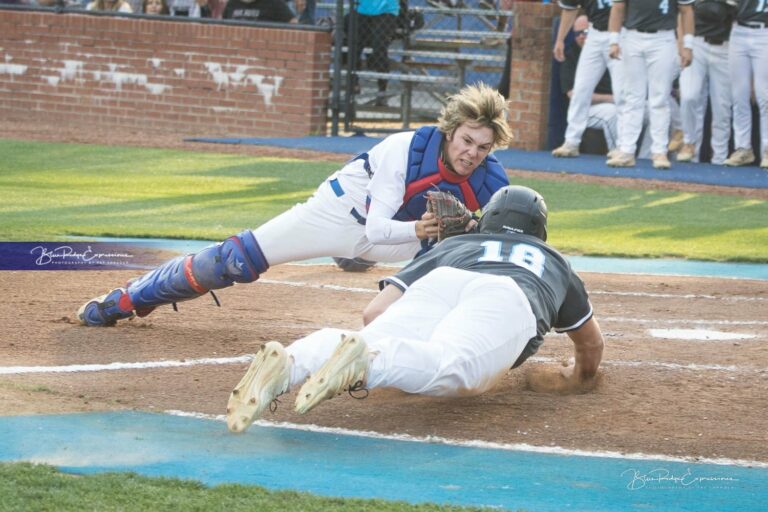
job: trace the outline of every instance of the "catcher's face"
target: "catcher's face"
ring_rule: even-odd
[[[443,153],[446,165],[457,174],[461,176],[468,176],[477,168],[490,152],[494,142],[493,131],[490,127],[465,123],[457,128],[452,134],[447,134]]]

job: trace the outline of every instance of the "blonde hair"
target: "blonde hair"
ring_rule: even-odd
[[[468,85],[464,87],[457,93],[449,96],[448,101],[441,111],[438,121],[438,129],[445,134],[451,134],[461,125],[468,122],[491,128],[494,136],[494,148],[507,147],[513,138],[512,133],[507,121],[508,107],[506,100],[496,89],[481,82],[475,85]]]

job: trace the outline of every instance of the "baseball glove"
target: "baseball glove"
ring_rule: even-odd
[[[427,211],[433,213],[437,219],[438,223],[438,242],[448,237],[465,233],[467,225],[472,219],[472,214],[459,199],[449,192],[431,190],[427,192],[426,196],[427,202]]]

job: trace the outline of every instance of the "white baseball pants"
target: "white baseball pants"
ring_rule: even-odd
[[[476,395],[491,389],[515,362],[529,340],[536,335],[536,321],[525,294],[511,278],[478,273],[441,266],[413,284],[402,297],[360,332],[373,356],[367,377],[367,387],[394,387],[406,392],[438,396]],[[322,329],[294,342],[287,350],[294,360],[291,375],[291,386],[303,383],[310,374],[317,371],[332,353],[339,342],[342,329]]]
[[[609,57],[609,33],[597,30],[590,26],[589,32],[579,58],[574,81],[573,93],[570,101],[567,116],[567,128],[565,134],[565,142],[579,147],[584,130],[588,127],[595,127],[589,124],[590,108],[595,88],[608,68],[611,78],[614,102],[618,107],[623,101],[622,93],[623,75],[624,71],[621,62]],[[608,143],[608,147],[611,149],[616,145]],[[615,130],[620,131],[618,123]]]
[[[317,257],[330,256],[350,258],[358,257],[377,262],[398,262],[412,259],[421,248],[420,241],[390,245],[373,245],[365,235],[365,226],[359,223],[351,213],[353,208],[362,215],[365,215],[366,186],[370,180],[362,172],[360,177],[342,176],[333,175],[320,186],[312,197],[253,230],[254,235],[270,266]],[[343,188],[344,194],[338,197],[330,183],[334,179],[338,179],[337,186]]]
[[[670,96],[678,59],[678,54],[674,30],[662,31],[655,33],[642,33],[635,30],[624,30],[620,46],[624,70],[623,108],[618,111],[621,119],[620,148],[622,152],[634,155],[642,128],[644,111],[647,97],[650,113],[651,152],[666,154],[669,140],[670,116]]]
[[[729,63],[733,108],[733,118],[734,140],[736,148],[752,149],[751,137],[752,115],[750,99],[751,95],[751,87],[753,82],[760,115],[760,128],[762,152],[768,151],[768,28],[756,29],[744,27],[734,23],[729,44]]]
[[[722,165],[728,154],[731,125],[731,90],[728,63],[729,44],[713,45],[706,42],[703,37],[694,37],[693,60],[690,66],[682,70],[680,77],[680,104],[684,137],[684,142],[695,146],[694,161],[698,161],[698,157],[702,141],[703,127],[708,97],[710,99],[712,114],[712,129],[711,144],[713,151],[712,164]]]

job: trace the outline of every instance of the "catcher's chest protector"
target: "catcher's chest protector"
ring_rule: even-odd
[[[509,184],[505,171],[493,155],[489,155],[468,179],[448,180],[446,175],[440,171],[439,159],[443,135],[435,126],[422,127],[415,132],[409,149],[408,168],[406,175],[406,191],[402,206],[393,219],[404,221],[419,220],[426,210],[425,191],[437,189],[450,192],[457,197],[472,211],[483,207],[495,191]]]

